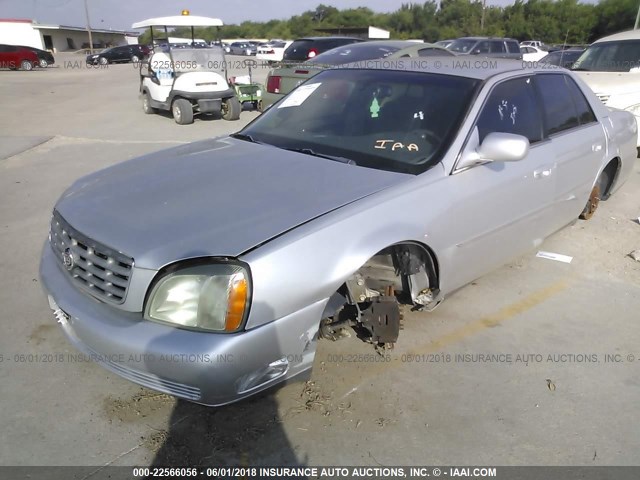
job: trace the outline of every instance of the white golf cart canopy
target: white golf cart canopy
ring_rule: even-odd
[[[215,18],[198,16],[184,15],[173,16],[153,18],[132,24],[132,28],[163,27],[218,27],[223,26],[222,20]]]

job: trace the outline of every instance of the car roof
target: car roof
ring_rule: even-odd
[[[354,40],[363,40],[361,39],[356,37],[340,36],[321,36],[317,37],[302,37],[295,40],[293,41],[310,41],[331,40],[343,39]]]
[[[461,37],[456,40],[514,40],[515,42],[515,39],[507,37],[491,37],[473,36],[470,36],[466,37]]]
[[[378,47],[394,47],[400,49],[410,47],[416,45],[430,46],[433,44],[428,44],[421,42],[415,42],[404,40],[376,40],[374,41],[368,41],[345,45],[344,47],[350,47],[355,49],[366,48],[371,46]]]
[[[640,40],[640,30],[630,30],[628,31],[618,32],[618,33],[601,38],[595,41],[594,43],[606,42],[608,41],[631,40]]]
[[[404,59],[396,61],[388,61],[377,63],[373,61],[364,68],[359,67],[358,62],[345,65],[341,68],[347,68],[351,66],[355,69],[372,70],[396,70],[438,74],[470,78],[483,81],[497,75],[507,73],[527,73],[531,74],[539,72],[549,73],[551,71],[542,65],[538,67],[536,62],[531,63],[513,59],[493,58],[480,58],[471,60],[456,56],[431,56],[428,62],[414,61],[399,61]]]

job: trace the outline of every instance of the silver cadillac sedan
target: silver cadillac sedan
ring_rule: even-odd
[[[541,244],[545,238],[580,218],[590,218],[599,203],[625,183],[636,158],[637,125],[631,113],[607,109],[583,83],[567,70],[524,69],[519,61],[497,60],[475,69],[478,62],[445,57],[326,70],[303,84],[238,133],[170,149],[119,164],[77,180],[62,196],[53,209],[49,238],[43,250],[40,271],[52,310],[70,342],[104,367],[140,385],[213,407],[234,402],[310,370],[319,338],[335,336],[340,328],[357,324],[373,344],[388,346],[399,340],[400,301],[431,311],[450,293],[513,258]]]

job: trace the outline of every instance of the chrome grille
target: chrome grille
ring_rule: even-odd
[[[98,299],[115,304],[120,304],[124,302],[130,281],[134,260],[129,257],[97,242],[83,235],[68,224],[57,211],[54,211],[50,229],[50,242],[53,250],[57,256],[63,269],[68,272],[75,284]],[[68,263],[65,264],[65,256]]]
[[[597,93],[597,96],[602,102],[605,106],[611,96],[607,94]]]

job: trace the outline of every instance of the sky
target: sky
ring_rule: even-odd
[[[340,9],[366,6],[377,12],[389,12],[397,10],[403,3],[408,3],[413,0],[0,0],[0,18],[20,18],[33,19],[46,24],[61,24],[71,26],[86,26],[84,1],[87,2],[92,28],[130,30],[132,23],[152,17],[179,15],[182,9],[189,9],[192,15],[200,15],[220,18],[227,24],[239,23],[246,20],[265,21],[272,19],[285,19],[308,10],[312,10],[320,4],[330,5]],[[513,3],[509,0],[489,0],[487,4],[502,5]],[[417,0],[413,3],[422,3],[422,0]]]

